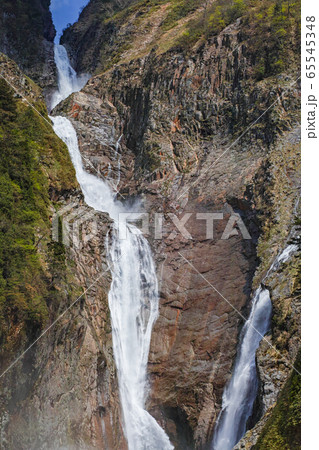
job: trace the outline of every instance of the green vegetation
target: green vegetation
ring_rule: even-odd
[[[55,272],[59,268],[61,260],[61,246],[50,241],[50,217],[52,213],[49,192],[72,189],[75,185],[74,172],[65,146],[55,135],[50,125],[40,118],[34,110],[15,98],[11,89],[4,80],[0,78],[0,248],[0,343],[3,352],[12,349],[16,343],[12,337],[15,333],[19,339],[37,334],[49,318],[48,303],[57,295],[51,285],[50,274],[50,266],[53,265]]]
[[[281,72],[289,67],[294,57],[298,56],[300,52],[300,0],[295,1],[289,0],[264,1],[258,8],[251,10],[245,19],[244,24],[245,28],[252,27],[253,33],[256,38],[250,40],[249,47],[256,57],[255,66],[255,77],[259,79]]]
[[[170,8],[168,14],[162,24],[162,27],[164,31],[168,30],[172,28],[177,25],[178,21],[183,18],[196,11],[197,8],[203,4],[203,0],[172,0]]]
[[[234,22],[238,18],[242,16],[248,8],[248,3],[252,3],[248,0],[218,0],[209,7],[205,7],[204,11],[201,16],[190,23],[187,30],[183,35],[180,41],[180,44],[187,46],[193,45],[199,38],[203,37],[207,38],[211,36],[216,35],[220,32],[227,26]]]
[[[190,22],[178,42],[183,49],[188,50],[201,39],[206,39],[219,33],[227,26],[241,18],[242,24],[242,36],[248,51],[252,56],[255,69],[255,76],[258,80],[283,71],[291,62],[291,54],[299,54],[300,32],[300,0],[217,0],[200,15],[200,17]]]
[[[78,22],[65,31],[62,41],[66,44],[70,43],[81,54],[80,63],[83,70],[89,68],[97,73],[104,71],[121,62],[127,63],[131,59],[146,56],[154,48],[158,54],[173,50],[191,53],[194,46],[198,46],[217,35],[228,26],[240,20],[240,32],[238,36],[238,44],[242,46],[253,69],[253,76],[258,80],[280,73],[290,67],[292,62],[297,62],[300,51],[300,0],[217,0],[213,2],[206,0],[139,0],[127,6],[110,2],[109,8],[105,8],[102,0],[92,0],[91,6],[86,9]],[[104,36],[94,45],[95,51],[91,52],[91,46],[87,44],[87,35]]]
[[[147,170],[148,172],[152,172],[159,168],[160,168],[161,164],[160,156],[159,155],[160,149],[160,145],[156,142],[148,142],[145,144],[145,148],[141,159],[141,168]]]
[[[112,16],[107,12],[104,17],[99,16],[98,20],[102,22],[103,30],[103,34],[112,36],[114,29],[120,29],[130,18],[135,16],[134,20],[134,24],[138,29],[141,22],[159,8],[159,5],[166,0],[141,0],[141,1],[134,3],[126,8],[116,12]],[[119,62],[123,53],[132,47],[132,42],[127,40],[127,36],[119,34],[114,42],[111,39],[112,45],[110,47],[110,38],[105,38],[104,43],[100,51],[101,59],[101,63],[103,70],[107,70]],[[65,34],[68,35],[68,29]]]
[[[294,370],[286,383],[280,395],[276,405],[261,434],[257,443],[254,447],[255,450],[289,450],[300,449],[301,431],[301,376]],[[299,373],[301,369],[300,354],[296,361],[295,366]]]

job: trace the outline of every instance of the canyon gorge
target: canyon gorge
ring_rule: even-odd
[[[76,23],[66,28],[57,46],[49,0],[2,1],[0,5],[0,141],[1,148],[0,335],[0,447],[6,449],[258,449],[300,449],[300,35],[300,3],[271,0],[162,1],[154,0],[90,0]],[[148,230],[140,232],[142,216],[133,223],[125,223],[126,239],[120,239],[119,214],[148,213]]]

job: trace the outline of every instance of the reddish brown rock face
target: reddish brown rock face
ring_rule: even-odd
[[[226,199],[227,191],[213,187],[216,178],[223,187],[229,174],[225,173],[225,162],[216,169],[211,189],[207,187],[201,198],[187,203],[186,210],[173,208],[174,203],[169,200],[153,202],[165,180],[145,182],[137,189],[146,191],[144,198],[145,207],[150,213],[151,229],[153,233],[153,214],[163,210],[163,239],[155,239],[151,232],[150,239],[156,260],[160,290],[160,314],[153,331],[149,361],[150,384],[151,389],[147,407],[166,430],[177,448],[202,447],[210,435],[220,407],[223,388],[230,375],[237,344],[238,333],[241,320],[237,310],[242,311],[249,299],[251,282],[256,265],[255,243],[257,235],[253,207],[244,192],[242,181],[236,177],[230,186],[232,194],[237,191],[240,198],[229,200],[235,208]],[[112,156],[116,139],[120,134],[118,128],[119,118],[113,106],[100,103],[90,94],[75,94],[67,105],[69,117],[77,129],[81,151],[87,160],[93,161],[96,169],[108,163],[114,170]],[[238,227],[234,227],[228,239],[221,239],[234,209],[250,220],[246,222],[253,239],[245,241]],[[131,160],[134,155],[122,143],[121,192],[134,189],[134,179],[126,177],[133,172]],[[223,213],[223,220],[216,220],[214,224],[214,239],[207,239],[206,221],[196,219],[196,213]],[[191,215],[184,226],[192,239],[185,238],[175,226],[169,214],[175,214],[181,221],[185,213]],[[254,166],[239,170],[228,158],[229,169],[247,180],[254,174]],[[101,121],[97,132],[96,123],[101,112],[109,120]],[[257,168],[259,161],[258,157],[254,163]],[[88,170],[93,171],[92,167],[87,166]]]
[[[209,436],[220,405],[223,387],[231,372],[232,363],[236,350],[240,316],[235,310],[242,311],[249,298],[249,288],[256,261],[253,246],[249,249],[250,244],[244,242],[241,235],[231,237],[227,240],[220,240],[228,219],[225,213],[225,220],[216,221],[215,232],[216,239],[210,241],[205,238],[206,230],[202,221],[190,219],[185,226],[193,237],[192,241],[183,239],[178,232],[174,239],[166,238],[156,246],[155,254],[157,258],[161,300],[160,316],[154,328],[150,356],[150,367],[152,389],[149,401],[150,410],[160,419],[167,414],[166,425],[168,433],[172,427],[171,421],[181,429],[171,433],[172,440],[177,446],[202,447],[205,443],[205,436]]]
[[[150,54],[93,77],[81,93],[72,94],[56,111],[69,117],[76,129],[85,170],[114,181],[119,173],[115,146],[121,136],[119,153],[121,158],[119,198],[140,198],[144,209],[151,215],[151,232],[149,237],[157,267],[160,298],[159,317],[154,327],[149,358],[149,392],[147,408],[168,434],[176,449],[202,449],[210,443],[215,422],[221,407],[223,389],[230,377],[243,321],[241,315],[247,316],[252,291],[278,250],[287,239],[294,222],[298,184],[290,174],[299,170],[293,164],[295,149],[285,154],[290,137],[288,132],[299,120],[299,93],[297,85],[291,86],[292,74],[256,83],[252,76],[253,55],[249,55],[240,35],[240,23],[236,22],[187,56],[174,51],[160,55]],[[111,280],[109,275],[90,291],[74,314],[74,328],[64,323],[47,343],[52,346],[51,359],[42,369],[42,377],[28,398],[29,406],[21,411],[52,420],[58,439],[67,437],[72,445],[96,448],[126,449],[112,349],[111,332],[107,296]],[[81,252],[68,255],[77,286],[87,289],[107,264],[101,250],[110,220],[103,216],[97,246],[83,245]],[[298,309],[291,290],[278,289],[280,275],[271,285],[277,324],[288,318],[298,331]],[[266,375],[274,370],[266,348],[259,356],[262,379],[277,393],[264,400],[264,410],[274,403],[280,385],[273,388]],[[279,341],[289,357],[294,358],[300,338],[284,334],[274,325],[275,344]],[[235,224],[227,240],[221,238],[233,212],[240,215],[252,239],[244,239],[239,226]],[[213,239],[206,237],[205,221],[196,219],[196,213],[223,213],[223,220],[215,220]],[[180,220],[187,212],[192,214],[185,226],[192,239],[183,237],[168,215],[175,214]],[[154,213],[164,213],[163,239],[154,239]],[[268,115],[264,115],[256,127],[248,128],[282,93],[287,88],[286,100],[278,102]],[[13,437],[15,424],[20,424],[22,414],[17,413],[10,426],[9,435]],[[46,354],[45,346],[38,351],[38,358]],[[291,281],[295,275],[285,271],[285,277]],[[282,370],[280,386],[288,374]],[[289,308],[283,308],[283,298],[288,300]],[[45,430],[45,444],[52,430]],[[34,413],[41,405],[42,416]],[[274,235],[269,231],[279,224]],[[18,445],[25,443],[19,434]],[[35,391],[34,402],[29,401]]]
[[[253,188],[257,176],[264,171],[268,155],[267,139],[272,139],[266,119],[260,126],[260,138],[255,131],[234,146],[226,116],[231,103],[238,102],[237,107],[243,108],[239,78],[239,65],[231,50],[237,43],[237,28],[233,26],[226,31],[230,49],[224,50],[222,37],[216,42],[207,44],[196,57],[199,64],[177,57],[169,62],[163,58],[139,61],[93,78],[82,93],[73,95],[62,107],[77,129],[82,154],[93,163],[95,170],[108,166],[111,174],[116,172],[116,162],[113,157],[116,140],[123,134],[121,142],[121,177],[119,188],[121,195],[138,195],[143,198],[144,209],[151,214],[151,232],[149,236],[157,266],[160,289],[160,314],[153,331],[149,361],[150,387],[147,407],[167,432],[176,448],[203,448],[210,442],[215,422],[221,406],[223,388],[230,377],[238,342],[238,335],[248,310],[254,273],[258,264],[256,246],[260,230]],[[249,100],[254,111],[245,110],[245,123],[255,118],[260,108],[266,107],[269,93],[266,86],[259,85],[251,95],[255,100]],[[239,213],[253,239],[245,239],[236,223],[228,239],[220,239],[233,212]],[[223,220],[214,221],[214,239],[207,239],[205,221],[196,220],[196,213],[223,213]],[[187,212],[192,214],[185,226],[193,239],[184,239],[168,215],[175,214],[180,220]],[[164,213],[163,239],[154,239],[152,216],[156,213]],[[235,60],[231,70],[226,64],[216,67],[215,63],[221,56]],[[285,120],[285,113],[279,105],[278,125]],[[297,104],[297,90],[291,92],[291,102]],[[241,66],[247,64],[245,56],[240,52]],[[240,81],[250,87],[249,79]],[[192,130],[197,130],[195,139]]]

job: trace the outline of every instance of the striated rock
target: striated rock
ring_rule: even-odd
[[[57,313],[57,318],[64,313],[62,317],[39,342],[34,363],[38,374],[34,387],[24,401],[19,401],[19,409],[13,408],[10,412],[11,417],[5,432],[9,448],[23,448],[27,445],[29,449],[59,448],[63,447],[84,449],[109,447],[116,449],[125,448],[121,427],[120,410],[117,387],[117,382],[113,357],[109,311],[105,292],[110,283],[110,275],[104,252],[104,239],[109,230],[109,219],[103,214],[99,214],[95,219],[99,227],[96,236],[85,244],[81,242],[79,248],[70,248],[67,252],[67,264],[72,273],[72,280],[77,288],[72,294],[68,285],[68,301],[60,304]],[[82,199],[71,197],[65,206],[71,201],[72,205],[77,204],[71,211],[75,216],[77,207],[81,206],[80,215],[89,213],[90,208],[81,205]],[[83,223],[83,234],[88,235],[86,228],[89,224]],[[75,305],[68,308],[79,297]],[[16,366],[13,371],[20,370]]]
[[[16,65],[1,55],[2,69],[6,79],[42,113],[43,117],[37,114],[16,95],[20,114],[32,115],[32,122],[26,121],[23,125],[30,139],[34,139],[35,129],[37,146],[32,142],[38,164],[33,170],[33,177],[43,183],[42,203],[36,205],[36,213],[40,207],[43,221],[35,224],[34,229],[29,227],[32,257],[31,264],[27,253],[23,264],[22,285],[16,293],[9,290],[5,284],[1,285],[1,299],[5,298],[6,320],[3,320],[3,303],[1,303],[1,346],[0,447],[9,449],[80,448],[126,448],[122,432],[116,375],[112,351],[110,319],[106,293],[110,284],[110,274],[105,253],[105,240],[107,235],[111,237],[109,216],[95,213],[84,202],[75,180],[74,171],[65,146],[55,135],[50,127],[40,89],[20,72]],[[32,280],[28,278],[38,260],[39,267]],[[32,295],[31,299],[22,295],[30,290]],[[2,125],[2,133],[6,133],[6,121]],[[18,148],[11,148],[12,154],[18,153]],[[57,234],[58,241],[53,239],[53,231]],[[60,216],[60,225],[56,218],[57,211]],[[16,268],[15,278],[21,275]],[[10,131],[16,125],[12,121]],[[32,299],[36,299],[38,303],[32,303]]]
[[[122,134],[121,147],[120,195],[142,195],[144,208],[147,212],[164,214],[163,239],[154,239],[152,217],[150,238],[157,263],[161,298],[160,316],[153,331],[149,363],[150,385],[148,409],[165,429],[176,448],[202,448],[210,442],[215,421],[220,409],[223,389],[230,376],[242,322],[236,309],[247,316],[255,269],[258,265],[256,245],[260,232],[264,233],[262,214],[269,210],[278,222],[285,219],[273,241],[267,243],[267,257],[275,258],[277,250],[285,243],[294,219],[294,213],[290,206],[275,213],[272,196],[282,200],[288,193],[284,190],[274,190],[267,171],[268,164],[278,165],[272,159],[292,137],[283,131],[297,123],[299,104],[298,86],[291,84],[293,80],[289,75],[257,83],[250,76],[249,56],[240,44],[240,22],[224,30],[217,39],[212,39],[186,59],[183,54],[171,53],[157,56],[152,52],[144,58],[131,61],[92,78],[80,94],[75,94],[63,104],[63,109],[77,129],[82,153],[93,164],[95,172],[102,166],[109,166],[111,179],[116,179],[116,161],[113,157],[116,138]],[[253,240],[245,240],[237,227],[227,241],[220,239],[233,212],[239,213],[250,232]],[[264,407],[259,407],[255,422],[276,397],[287,376],[286,370],[274,389],[273,380],[267,385],[266,376],[262,381]],[[224,220],[215,222],[215,237],[212,241],[206,237],[205,223],[196,220],[196,213],[224,213]],[[284,89],[288,89],[284,100],[290,105],[289,110],[280,102],[237,142],[234,133],[235,125],[238,135],[280,96]],[[192,214],[186,226],[192,240],[182,237],[168,215],[175,213],[180,220],[186,212]],[[259,254],[265,271],[270,263],[265,254]],[[291,202],[295,204],[297,191],[292,189]],[[276,144],[278,133],[284,133],[280,144]],[[272,380],[272,375],[266,368],[265,373]],[[296,167],[291,167],[292,173],[298,173]],[[263,187],[258,184],[262,176]],[[183,257],[191,261],[192,268]]]
[[[295,81],[296,66],[293,57],[289,69],[264,77],[256,77],[256,50],[252,49],[249,31],[239,19],[186,51],[177,46],[163,47],[173,33],[180,35],[186,22],[197,15],[195,11],[166,32],[162,26],[170,10],[169,5],[135,5],[129,8],[102,2],[95,0],[83,11],[79,22],[66,32],[63,39],[78,70],[96,74],[82,91],[69,97],[54,111],[67,116],[76,128],[86,169],[112,182],[128,203],[139,198],[141,208],[150,213],[150,240],[157,265],[160,288],[160,314],[153,331],[149,363],[149,392],[147,408],[164,428],[177,449],[209,448],[216,419],[220,410],[223,390],[230,377],[243,321],[240,315],[248,316],[252,292],[260,283],[278,252],[292,239],[297,240],[299,207],[299,83]],[[110,281],[109,276],[103,277],[91,288],[91,284],[107,265],[102,244],[110,228],[108,216],[100,215],[97,241],[86,242],[77,250],[72,247],[66,250],[66,264],[75,290],[90,289],[70,311],[70,322],[66,318],[36,347],[34,367],[38,367],[36,381],[11,409],[5,408],[3,421],[9,448],[33,448],[68,446],[72,448],[125,448],[112,349],[107,297]],[[243,445],[250,449],[256,442],[288,377],[299,347],[299,306],[298,275],[299,253],[268,281],[274,310],[270,340],[272,347],[263,342],[256,356],[261,383],[259,394],[249,426],[252,430]],[[198,213],[219,213],[224,217],[214,222],[214,238],[206,236],[205,221],[195,218]],[[72,204],[74,208],[85,208],[80,194],[56,194],[61,207]],[[155,237],[155,214],[163,214],[162,238]],[[66,295],[60,307],[69,306],[74,298],[65,283],[59,286]],[[237,213],[246,226],[251,239],[245,239],[237,221],[228,222]],[[175,225],[189,213],[185,226],[188,234],[183,235]],[[30,426],[23,417],[35,417]],[[221,239],[229,222],[227,239]]]

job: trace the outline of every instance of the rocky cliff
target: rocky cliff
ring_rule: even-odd
[[[11,60],[1,54],[1,72],[7,81],[0,79],[1,149],[1,226],[2,234],[0,243],[1,265],[0,290],[1,359],[0,448],[30,449],[49,448],[105,448],[106,442],[113,448],[123,448],[116,377],[112,353],[111,333],[106,293],[110,278],[104,251],[104,240],[109,228],[108,216],[95,217],[91,209],[86,206],[75,179],[74,171],[65,146],[55,135],[48,117],[40,88],[28,79]],[[81,249],[72,240],[67,246],[62,239],[63,216],[72,212],[72,218],[68,215],[68,226],[80,225],[81,235],[89,237],[91,224],[98,223],[100,228],[94,239],[81,240]]]
[[[76,55],[73,49],[86,38],[80,31],[95,19],[92,0],[90,9],[84,10],[81,20],[65,33],[63,41],[72,54],[77,67],[97,72],[82,93],[73,95],[64,105],[64,109],[78,130],[82,151],[105,176],[105,168],[113,165],[113,174],[117,171],[112,148],[99,132],[111,120],[116,137],[123,133],[120,193],[124,195],[143,195],[146,210],[165,214],[164,239],[152,241],[161,281],[161,312],[153,333],[149,370],[152,388],[149,399],[149,409],[166,429],[177,448],[201,448],[209,443],[221,402],[222,391],[230,375],[242,322],[225,298],[238,310],[247,315],[251,293],[266,272],[275,256],[288,242],[298,216],[299,188],[299,117],[298,44],[298,12],[276,12],[277,2],[253,2],[254,8],[246,10],[243,2],[236,2],[237,10],[228,2],[211,5],[193,5],[191,10],[180,10],[184,3],[138,2],[111,17],[99,15],[99,37]],[[297,355],[299,339],[298,257],[287,279],[285,273],[275,275],[270,287],[274,304],[273,329],[273,344],[283,356],[266,346],[260,352],[261,391],[251,426],[273,405]],[[247,241],[235,231],[227,241],[219,239],[232,212],[238,213],[247,225],[253,239]],[[207,241],[204,228],[194,217],[198,213],[224,213],[224,221],[216,225],[216,239]],[[181,219],[185,213],[193,213],[186,226],[193,240],[182,238],[168,216],[174,213]],[[288,31],[279,43],[280,27],[288,24]],[[283,41],[288,45],[288,51],[282,52]],[[192,268],[183,258],[191,260]],[[277,381],[270,381],[272,373]]]
[[[56,33],[53,24],[50,9],[50,0],[19,0],[9,1],[3,0],[0,4],[0,51],[10,57],[19,65],[23,72],[31,78],[42,87],[54,87],[56,76],[53,51],[53,43]]]
[[[115,47],[119,45],[116,38],[116,31],[112,23],[112,18],[116,15],[126,13],[127,7],[132,4],[136,3],[135,0],[109,0],[105,1],[101,0],[95,0],[88,3],[81,13],[78,22],[71,26],[65,30],[61,39],[61,44],[66,46],[74,67],[78,73],[92,73],[97,67],[102,68],[101,55],[102,49],[108,46],[111,41]]]
[[[275,257],[290,242],[299,243],[299,66],[299,8],[273,1],[235,2],[169,2],[145,1],[123,4],[93,0],[82,13],[79,22],[66,31],[62,39],[79,71],[95,73],[81,93],[72,94],[57,110],[70,118],[77,131],[86,169],[119,183],[119,196],[128,200],[140,196],[145,210],[151,213],[150,240],[157,264],[160,287],[160,315],[153,332],[149,364],[150,389],[147,408],[165,429],[176,448],[205,448],[209,446],[222,399],[222,392],[230,377],[243,321],[238,312],[247,318],[252,293],[262,280]],[[35,384],[27,389],[15,408],[6,407],[4,434],[10,448],[105,448],[125,448],[112,352],[107,296],[110,279],[108,275],[99,280],[35,351],[38,370]],[[298,252],[266,282],[273,304],[272,326],[266,342],[261,344],[257,357],[260,387],[248,433],[240,448],[287,448],[299,448],[298,440],[291,439],[291,434],[298,433],[298,385],[293,368],[300,344],[300,257]],[[108,218],[101,215],[97,241],[81,244],[80,248],[65,248],[65,263],[75,289],[86,289],[107,267],[101,248],[109,226]],[[72,204],[75,209],[86,208],[78,191],[67,194],[57,192],[53,200],[64,206]],[[198,213],[219,213],[222,219],[214,221],[214,237],[206,235],[205,221],[195,218]],[[154,234],[154,213],[163,215],[163,238],[158,240]],[[64,284],[61,290],[67,298],[60,301],[61,311],[74,298]],[[282,416],[291,416],[292,429],[280,429]],[[189,235],[181,234],[175,225],[184,218]],[[6,383],[11,393],[14,380]],[[297,398],[290,407],[287,398]],[[243,232],[243,221],[251,238]],[[235,213],[238,221],[229,221]]]

